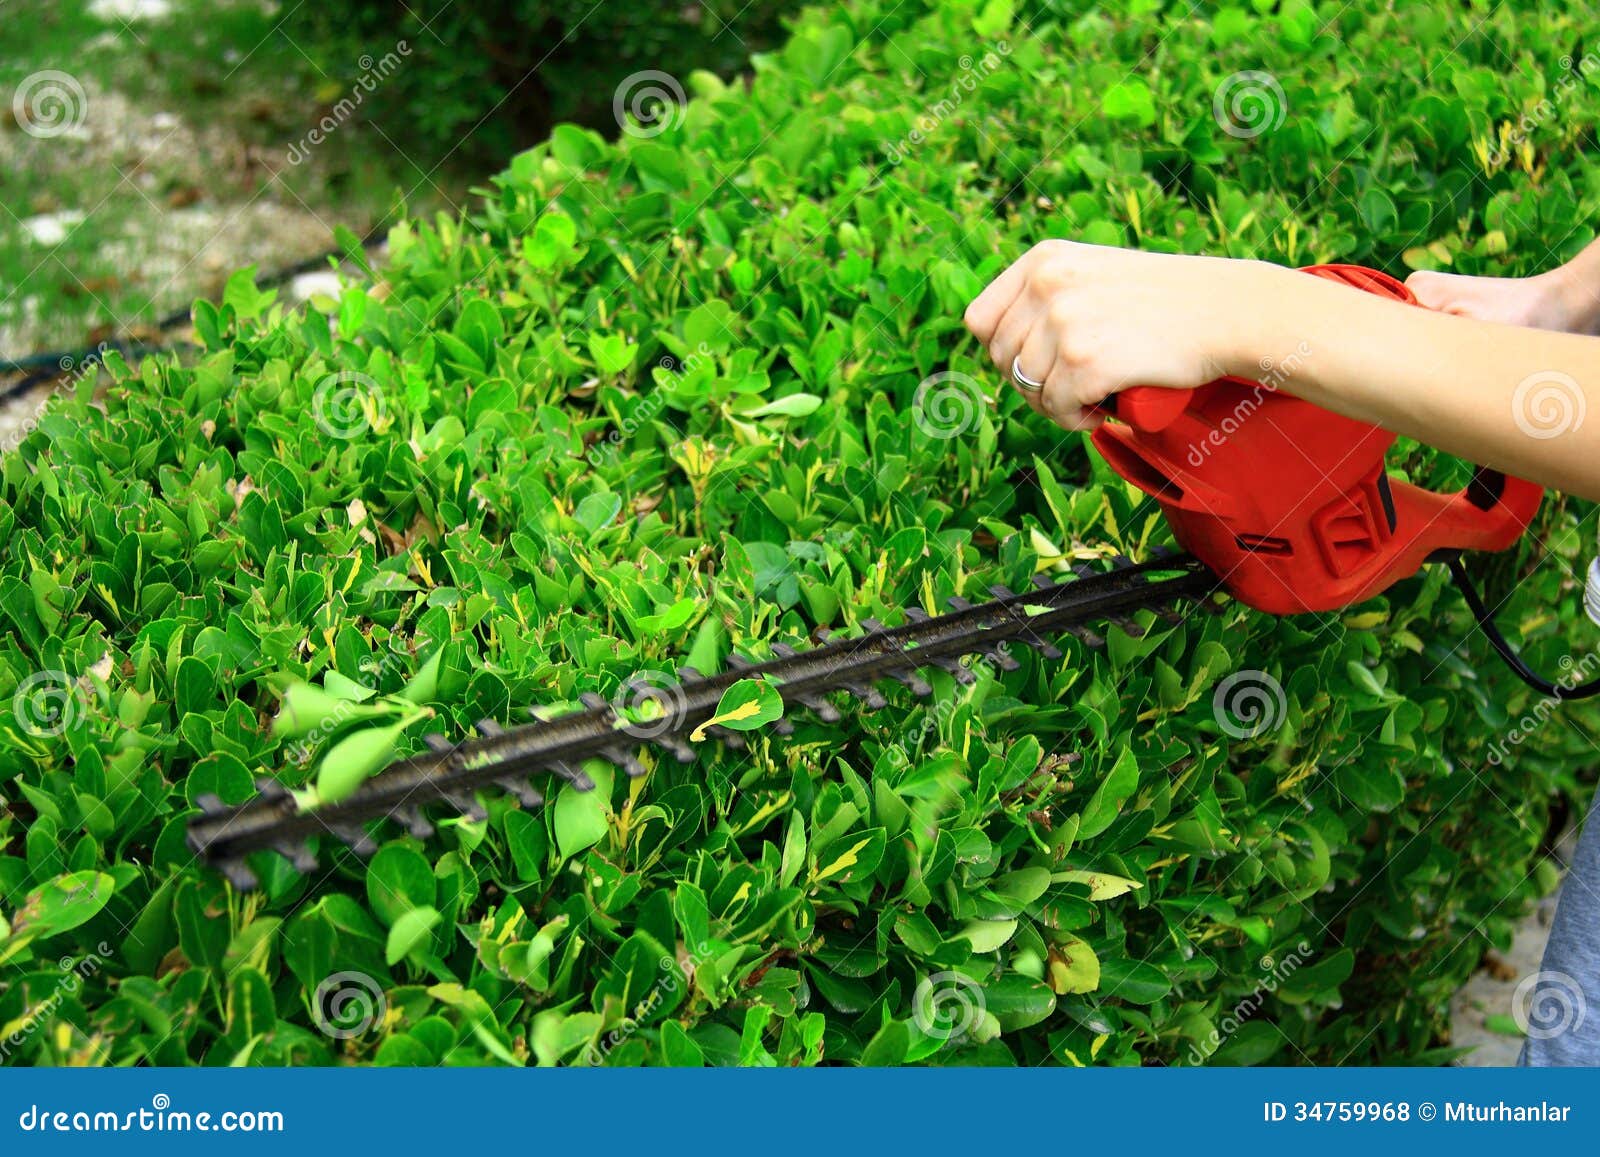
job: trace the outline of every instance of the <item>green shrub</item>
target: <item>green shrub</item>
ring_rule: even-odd
[[[496,0],[468,5],[444,0],[361,0],[336,6],[300,5],[285,16],[285,32],[317,53],[332,74],[341,75],[404,41],[404,64],[384,71],[363,111],[417,161],[492,159],[497,166],[515,150],[543,139],[560,120],[590,124],[613,136],[618,127],[613,111],[619,85],[640,72],[666,73],[674,82],[642,77],[623,98],[626,107],[636,94],[650,108],[657,94],[685,93],[689,72],[699,68],[726,76],[745,68],[749,53],[772,47],[781,37],[779,18],[800,8],[796,0],[702,0],[677,6],[596,4],[593,0]]]
[[[1578,85],[1496,166],[1497,133],[1550,92],[1584,13],[1288,3],[1273,15],[925,0],[857,0],[836,13],[810,12],[746,91],[707,92],[667,134],[617,143],[566,126],[500,176],[471,217],[396,228],[389,268],[318,313],[287,314],[242,279],[196,315],[202,358],[113,367],[102,405],[83,384],[0,469],[0,714],[7,808],[0,816],[0,1025],[30,1027],[9,1057],[27,1062],[730,1063],[1224,1063],[1441,1059],[1449,995],[1550,875],[1540,860],[1551,798],[1578,790],[1593,710],[1552,720],[1494,659],[1436,569],[1345,613],[1275,619],[1230,606],[1040,660],[961,688],[938,672],[932,707],[897,692],[889,708],[705,753],[693,767],[665,759],[532,814],[491,797],[487,822],[447,821],[426,845],[391,831],[370,865],[325,846],[325,870],[302,877],[271,859],[259,894],[238,895],[191,862],[182,827],[200,792],[243,801],[262,768],[297,787],[317,774],[302,744],[271,734],[281,692],[301,679],[353,700],[410,689],[445,733],[614,690],[629,674],[746,653],[1028,579],[1066,553],[1145,552],[1166,537],[1160,518],[1072,436],[1033,419],[964,335],[959,314],[986,277],[1044,236],[1306,261],[1446,262],[1458,270],[1528,272],[1582,243],[1598,192],[1573,143],[1593,131],[1600,100]],[[1592,548],[1575,503],[1552,499],[1520,551],[1475,564],[1538,665],[1592,642],[1572,575]],[[1272,72],[1288,110],[1276,128],[1235,138],[1212,115],[1217,85],[1241,68]],[[1269,732],[1240,740],[1213,707],[1221,680],[1265,672],[1284,692]],[[1395,463],[1414,479],[1459,485],[1462,466],[1412,446]],[[324,1005],[344,1013],[351,1036],[318,1031]]]

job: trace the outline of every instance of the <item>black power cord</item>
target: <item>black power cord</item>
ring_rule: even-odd
[[[1529,668],[1523,661],[1495,624],[1492,616],[1469,577],[1459,555],[1452,555],[1442,560],[1462,593],[1479,626],[1498,653],[1515,674],[1532,688],[1559,701],[1581,700],[1600,693],[1600,678],[1572,686],[1567,686],[1547,680]]]

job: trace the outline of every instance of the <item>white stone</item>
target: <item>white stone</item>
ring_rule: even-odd
[[[169,0],[92,0],[89,9],[90,15],[102,21],[118,20],[126,22],[163,19],[170,14],[171,8]]]
[[[341,294],[341,283],[338,274],[331,270],[324,270],[301,274],[293,278],[290,284],[290,295],[295,302],[306,302],[315,294],[338,300]]]
[[[63,211],[55,213],[41,214],[23,220],[20,224],[33,243],[41,246],[52,247],[63,242],[73,227],[82,222],[84,214],[78,211]]]

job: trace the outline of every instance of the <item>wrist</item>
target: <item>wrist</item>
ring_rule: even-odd
[[[1541,311],[1544,316],[1541,328],[1591,335],[1600,332],[1600,302],[1595,287],[1575,261],[1558,267],[1538,276],[1543,304]]]
[[[1219,342],[1214,356],[1225,375],[1256,380],[1267,370],[1297,354],[1307,337],[1300,322],[1307,314],[1299,304],[1304,289],[1317,286],[1316,280],[1288,267],[1257,260],[1229,260],[1234,283],[1219,299],[1227,314],[1218,329]]]

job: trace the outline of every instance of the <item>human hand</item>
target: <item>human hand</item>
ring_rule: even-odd
[[[1437,311],[1503,324],[1563,332],[1594,333],[1600,314],[1600,302],[1585,291],[1577,273],[1569,264],[1532,277],[1516,278],[1462,275],[1420,270],[1411,274],[1405,283],[1422,305]]]
[[[967,308],[964,322],[1031,407],[1067,429],[1093,429],[1103,418],[1093,408],[1117,391],[1133,385],[1191,388],[1228,374],[1254,371],[1257,363],[1245,348],[1247,331],[1271,305],[1276,276],[1287,271],[1264,263],[1209,257],[1161,254],[1053,240],[1038,244],[996,278]],[[1043,387],[1030,391],[1014,379],[1013,366]]]

